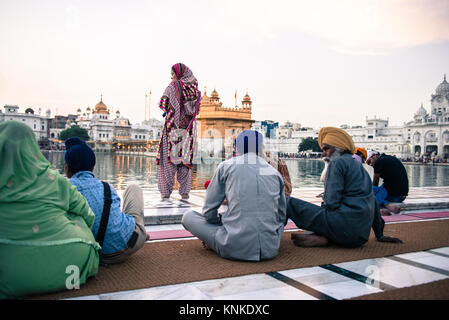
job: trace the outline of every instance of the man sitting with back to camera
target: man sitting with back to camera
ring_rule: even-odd
[[[218,166],[208,187],[202,214],[192,210],[185,213],[182,219],[183,227],[204,242],[204,246],[213,250],[223,258],[238,260],[255,261],[265,260],[274,258],[278,253],[286,219],[286,203],[283,178],[279,172],[266,162],[262,156],[263,146],[263,137],[258,131],[246,130],[239,134],[236,140],[237,156],[223,162]],[[224,199],[227,199],[227,211],[222,214],[217,212]]]
[[[77,137],[73,137],[65,141],[66,150],[65,157],[65,172],[70,181],[86,199],[95,215],[95,219],[92,229],[93,235],[100,244],[102,248],[100,252],[100,261],[104,264],[109,264],[120,263],[141,248],[148,238],[144,224],[144,212],[143,193],[140,187],[136,184],[132,184],[128,186],[123,195],[123,213],[120,208],[120,200],[114,188],[108,184],[97,179],[92,172],[96,162],[96,158],[94,152],[84,141]]]

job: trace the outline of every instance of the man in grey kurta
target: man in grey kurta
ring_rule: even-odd
[[[313,231],[313,235],[292,234],[292,238],[297,246],[318,246],[327,245],[329,241],[335,244],[346,247],[358,247],[367,242],[372,228],[378,241],[385,242],[401,242],[401,240],[383,235],[384,221],[380,214],[379,207],[373,192],[370,176],[360,163],[354,160],[351,155],[354,149],[352,139],[345,131],[338,128],[326,127],[321,130],[318,139],[324,155],[330,158],[326,176],[325,187],[322,206],[318,206],[292,197],[288,198],[287,207],[288,216],[299,228]]]
[[[283,179],[279,172],[267,163],[259,154],[262,155],[262,135],[256,131],[246,130],[237,137],[236,144],[238,156],[221,163],[216,170],[207,190],[202,214],[194,211],[189,211],[183,216],[182,223],[185,228],[201,240],[223,258],[252,261],[257,261],[274,258],[278,253],[286,219],[286,203]],[[227,202],[227,211],[222,214],[218,214],[218,209],[225,198]]]

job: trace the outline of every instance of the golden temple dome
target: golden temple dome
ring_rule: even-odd
[[[110,114],[109,113],[107,106],[103,103],[102,99],[102,95],[101,94],[101,99],[99,103],[97,103],[94,109],[94,113]]]
[[[243,101],[247,102],[251,102],[251,99],[249,95],[248,94],[247,92],[246,94],[243,98]]]
[[[211,94],[211,97],[214,98],[219,98],[219,95],[215,88],[214,89]]]

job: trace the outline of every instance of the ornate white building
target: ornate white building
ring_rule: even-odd
[[[36,136],[38,142],[42,148],[48,148],[52,142],[57,144],[58,149],[63,144],[57,141],[60,132],[74,125],[77,125],[87,130],[90,138],[89,144],[96,151],[110,151],[114,149],[124,149],[132,151],[146,151],[146,149],[154,149],[155,141],[160,139],[163,124],[159,120],[151,119],[140,124],[131,124],[129,119],[121,116],[119,111],[116,111],[114,119],[111,115],[110,111],[103,101],[101,96],[100,102],[92,109],[88,106],[83,114],[81,109],[77,109],[77,115],[57,116],[51,117],[51,111],[47,110],[45,116],[40,114],[41,110],[36,115],[33,109],[27,108],[24,113],[19,113],[19,107],[15,105],[4,105],[4,111],[0,110],[0,122],[4,121],[13,120],[25,123],[32,129]]]
[[[147,141],[159,140],[162,129],[162,123],[155,119],[151,119],[141,124],[131,124],[129,120],[121,115],[119,110],[116,111],[115,118],[111,117],[110,111],[103,101],[101,96],[100,102],[91,110],[88,106],[86,112],[82,114],[81,108],[77,110],[78,113],[77,124],[81,127],[87,130],[90,137],[90,144],[96,151],[110,151],[115,147],[121,150],[124,145],[128,150],[131,146],[133,149],[140,149],[147,147]]]
[[[432,153],[433,152],[438,156],[445,158],[449,158],[449,84],[446,80],[446,75],[445,75],[442,83],[439,84],[435,91],[435,94],[431,94],[431,106],[430,115],[422,104],[415,114],[413,120],[407,123],[407,137],[411,145],[411,150],[414,155],[420,155],[428,152]]]
[[[41,116],[41,110],[40,108],[38,114],[35,114],[34,110],[30,108],[27,108],[24,113],[19,113],[19,107],[16,105],[5,105],[3,113],[0,109],[0,122],[11,120],[22,122],[29,126],[33,131],[36,136],[37,142],[42,146],[48,144],[49,124],[50,114],[47,110],[46,116]]]

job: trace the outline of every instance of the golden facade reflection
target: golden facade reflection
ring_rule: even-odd
[[[192,181],[191,186],[191,190],[197,190],[204,189],[204,185],[198,182],[198,173],[196,169],[196,167],[194,167],[194,169],[192,171],[192,177],[191,175]],[[174,190],[179,190],[179,186],[176,175],[175,177],[175,183],[173,189]],[[209,178],[212,179],[212,176]]]

